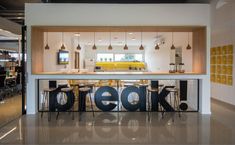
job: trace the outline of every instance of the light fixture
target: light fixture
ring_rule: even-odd
[[[191,50],[192,48],[189,43],[189,31],[188,33],[188,44],[186,48],[187,50]]]
[[[142,44],[142,30],[141,32],[141,44],[139,48],[139,50],[144,50],[144,48]]]
[[[78,37],[78,41],[77,50],[81,50],[80,41],[80,33],[76,33],[78,34],[74,35]]]
[[[94,37],[93,41],[94,39],[94,44],[92,48],[94,50],[98,49],[97,48],[95,44],[96,43],[95,32],[94,33]]]
[[[160,49],[159,44],[158,42],[155,46],[155,50],[159,50]],[[156,40],[158,37],[158,32],[156,32]]]
[[[172,33],[172,43],[171,50],[175,50],[174,42],[173,31]]]
[[[108,50],[112,50],[113,49],[111,45],[111,33],[110,31],[110,36],[109,40],[110,44],[108,47]]]
[[[46,44],[45,49],[48,50],[50,49],[48,43],[48,30],[46,33]]]
[[[125,31],[125,43],[124,50],[128,50],[127,42],[127,38],[126,33]]]
[[[62,43],[61,50],[65,50],[64,39],[64,33],[62,31]]]

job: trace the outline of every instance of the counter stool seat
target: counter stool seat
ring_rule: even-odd
[[[42,106],[41,119],[43,116],[43,111],[45,111],[46,106],[46,102],[48,107],[49,102],[49,100],[50,92],[51,92],[55,90],[55,88],[46,88],[43,90],[42,101]]]
[[[64,87],[66,88],[62,88],[61,87],[60,92],[64,93],[73,92],[73,87]],[[72,110],[70,110],[72,113],[72,118],[74,121],[74,104],[72,107]],[[56,121],[58,119],[59,113],[60,112],[57,112]]]
[[[94,111],[93,104],[91,96],[91,90],[90,92],[91,88],[87,86],[86,86],[84,87],[79,88],[79,92],[82,92],[86,94],[88,93],[89,94],[90,104],[93,115],[94,118]],[[81,104],[84,105],[86,104]],[[82,108],[84,107],[83,105]],[[80,101],[80,103],[81,103],[81,102]],[[86,103],[86,102],[85,101],[85,103]],[[80,110],[79,109],[79,111],[80,111]]]
[[[174,108],[177,112],[178,110],[179,116],[180,117],[181,117],[180,112],[179,103],[180,105],[179,91],[179,89],[177,88],[167,88],[166,90],[170,92],[170,104],[172,105],[171,101],[172,95],[173,93],[174,101]]]

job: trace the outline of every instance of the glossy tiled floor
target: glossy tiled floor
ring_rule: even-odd
[[[58,120],[55,120],[55,113],[52,117],[52,121],[48,122],[46,113],[41,119],[39,115],[30,115],[24,116],[0,129],[0,144],[224,144],[235,144],[235,111],[213,103],[212,106],[212,115],[201,115],[197,113],[183,113],[180,119],[178,114],[166,114],[162,119],[161,114],[155,113],[148,114],[143,112],[115,113],[96,113],[94,120],[91,113],[85,113],[80,116],[76,113],[75,120],[71,120],[71,114],[65,113],[60,115]]]

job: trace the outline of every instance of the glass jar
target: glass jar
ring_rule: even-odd
[[[169,73],[170,72],[171,73],[175,73],[176,69],[175,67],[175,63],[170,63]]]
[[[184,67],[184,63],[179,63],[178,68],[178,72],[180,73],[184,73],[185,72]]]

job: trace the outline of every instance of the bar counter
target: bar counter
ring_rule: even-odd
[[[179,73],[159,72],[41,72],[39,73],[33,74],[31,75],[35,77],[33,78],[49,79],[47,78],[55,79],[53,78],[60,79],[201,79],[208,75],[204,73],[187,72],[183,73]]]

